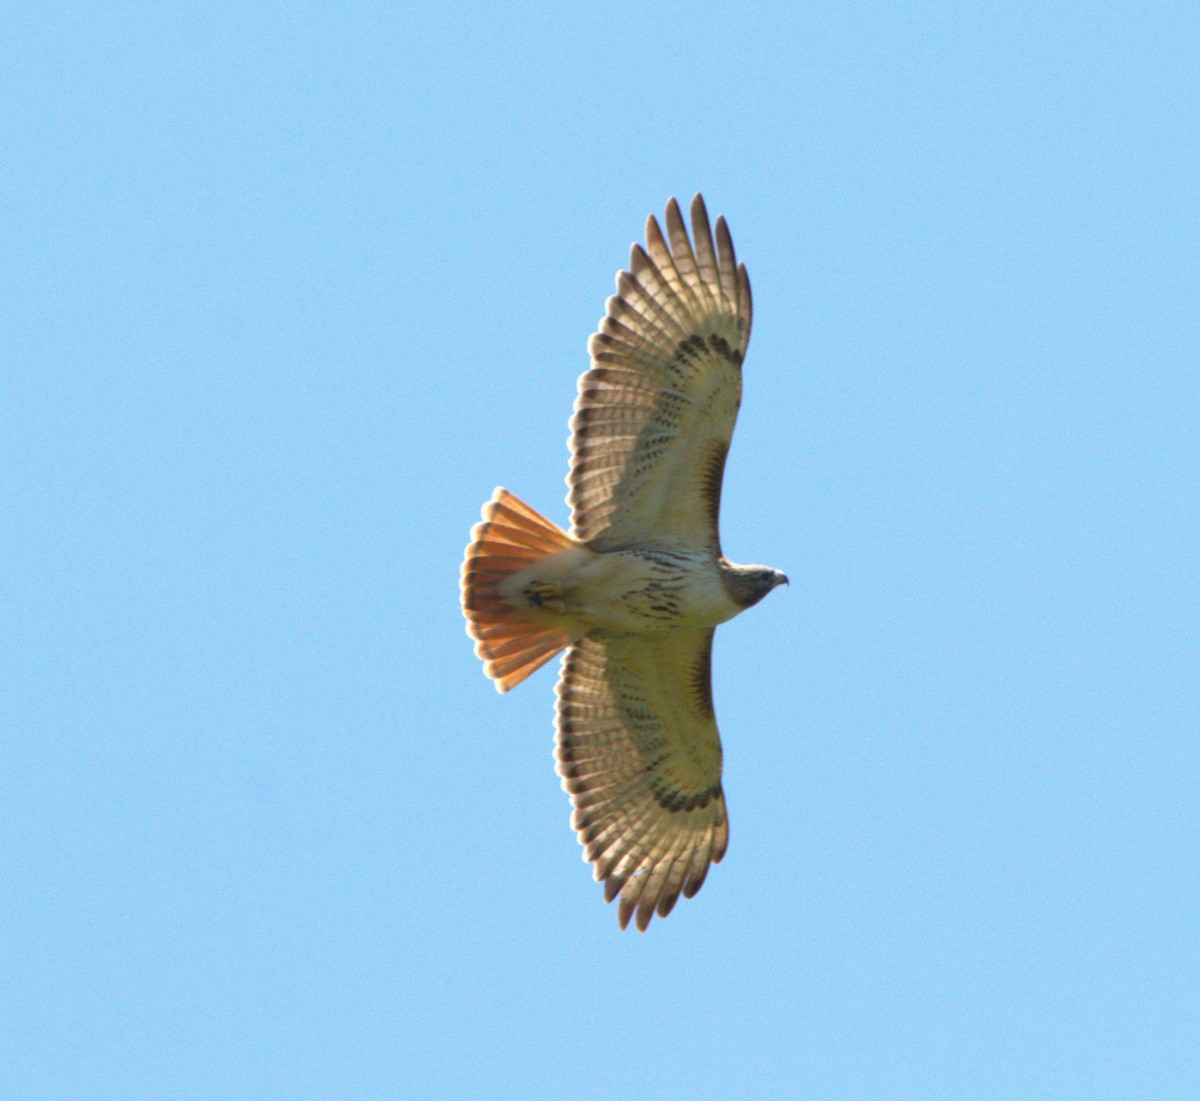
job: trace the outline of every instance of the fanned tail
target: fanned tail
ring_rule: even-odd
[[[578,545],[567,533],[500,486],[482,509],[483,519],[472,530],[461,573],[461,596],[468,634],[476,641],[475,652],[483,661],[486,675],[494,681],[499,692],[507,692],[559,653],[574,640],[574,636],[558,627],[530,621],[509,605],[499,593],[500,584],[517,573],[555,553]]]

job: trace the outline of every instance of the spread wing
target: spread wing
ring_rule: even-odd
[[[647,542],[675,542],[719,552],[718,517],[721,481],[741,396],[741,367],[750,334],[753,307],[746,268],[737,262],[725,219],[717,220],[715,247],[703,198],[697,194],[691,205],[693,248],[674,198],[666,206],[666,239],[653,215],[646,222],[646,247],[632,246],[630,271],[617,274],[617,295],[608,299],[606,316],[588,344],[593,366],[581,376],[571,429],[571,468],[567,479],[574,535],[602,552]]]
[[[713,628],[637,636],[594,631],[573,645],[565,658],[557,690],[557,767],[575,808],[572,823],[609,901],[619,895],[618,919],[623,929],[636,910],[637,928],[644,930],[655,912],[666,917],[681,893],[690,898],[700,889],[711,863],[720,862],[728,842],[728,824],[721,782],[722,752],[710,694]]]

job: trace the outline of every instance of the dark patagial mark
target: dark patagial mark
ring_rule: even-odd
[[[717,441],[712,443],[702,462],[700,472],[700,492],[706,508],[707,518],[714,532],[718,526],[724,469],[729,445],[727,441]]]
[[[715,632],[710,631],[691,674],[690,681],[693,691],[693,699],[702,717],[711,721],[715,716],[712,694],[712,651]]]

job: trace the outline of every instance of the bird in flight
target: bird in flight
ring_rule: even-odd
[[[692,898],[727,849],[728,822],[721,782],[722,752],[712,699],[711,658],[715,627],[755,604],[788,578],[770,567],[734,565],[722,555],[717,525],[723,473],[741,396],[742,364],[751,331],[751,293],[745,266],[737,262],[726,222],[718,217],[714,239],[703,198],[697,194],[691,205],[691,242],[675,198],[667,203],[664,234],[653,214],[647,219],[645,247],[635,244],[589,348],[591,367],[580,378],[570,429],[569,534],[503,488],[497,488],[472,531],[461,573],[462,606],[477,655],[500,692],[506,692],[565,649],[557,690],[556,766],[574,807],[572,824],[609,902],[618,897],[618,924],[646,929],[655,912],[665,918],[681,894]]]

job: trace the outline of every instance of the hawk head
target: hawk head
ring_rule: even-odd
[[[743,608],[751,607],[762,599],[777,586],[789,583],[788,578],[780,571],[762,565],[741,566],[722,561],[722,576],[728,590],[735,601]]]

